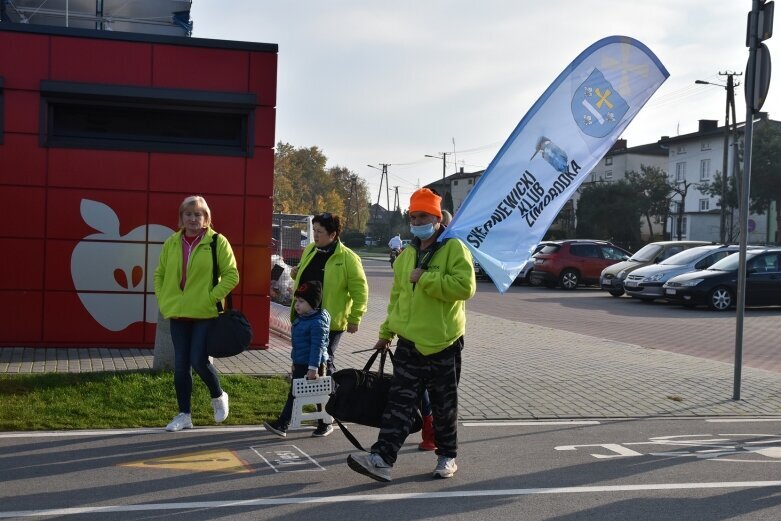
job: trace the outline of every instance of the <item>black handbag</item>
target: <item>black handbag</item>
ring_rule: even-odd
[[[238,310],[233,309],[232,302],[232,296],[229,292],[226,298],[226,306],[224,310],[221,302],[217,302],[218,317],[212,321],[207,332],[206,343],[207,355],[216,358],[223,358],[238,355],[247,349],[251,342],[253,333],[251,325],[245,315]],[[217,286],[219,270],[217,258],[217,239],[219,234],[215,234],[212,241],[213,279],[213,286]]]
[[[331,377],[335,384],[335,389],[325,406],[326,412],[335,418],[345,436],[360,450],[365,450],[349,431],[341,422],[350,422],[373,427],[381,427],[381,419],[387,403],[392,376],[384,371],[385,362],[388,357],[393,364],[393,353],[388,350],[376,350],[369,359],[363,369],[342,369],[333,373]],[[413,411],[409,433],[414,433],[421,430],[423,421],[419,406]],[[374,371],[370,369],[380,353],[379,371]]]

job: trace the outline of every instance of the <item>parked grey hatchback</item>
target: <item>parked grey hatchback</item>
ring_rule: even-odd
[[[647,244],[626,260],[609,266],[602,271],[600,278],[600,288],[607,291],[614,297],[619,297],[624,294],[624,280],[628,274],[639,268],[660,262],[687,249],[712,243],[705,241],[659,241]]]
[[[708,268],[716,262],[739,250],[739,245],[725,245],[721,244],[694,247],[679,253],[659,263],[639,268],[627,275],[623,283],[624,291],[631,297],[650,302],[656,299],[664,298],[663,284],[672,277],[689,272]]]

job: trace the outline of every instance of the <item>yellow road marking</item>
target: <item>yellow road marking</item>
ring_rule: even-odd
[[[221,449],[181,454],[120,464],[119,466],[141,468],[170,469],[203,472],[248,473],[253,472],[233,451]]]

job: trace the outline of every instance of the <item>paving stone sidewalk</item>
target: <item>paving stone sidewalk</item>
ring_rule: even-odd
[[[733,370],[732,365],[549,328],[521,323],[468,311],[459,408],[461,420],[553,419],[726,416],[781,416],[781,378],[777,373],[748,368],[743,369],[741,401],[732,401]],[[0,373],[76,372],[151,369],[153,357],[152,350],[129,349],[56,349],[4,348],[0,351]],[[272,332],[269,350],[254,350],[232,358],[216,360],[220,372],[264,375],[288,374],[289,369],[289,339]],[[376,297],[370,300],[368,313],[356,334],[344,334],[337,353],[337,367],[362,367],[370,353],[353,353],[370,348],[376,342],[378,327],[384,317],[386,302]],[[277,318],[275,327],[284,331],[285,308],[275,308]]]

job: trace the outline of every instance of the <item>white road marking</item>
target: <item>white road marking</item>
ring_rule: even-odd
[[[36,431],[22,432],[0,433],[0,439],[5,438],[34,438],[57,437],[102,436],[115,436],[133,434],[142,434],[165,433],[165,428],[151,428],[147,429],[139,428],[134,429],[81,430],[65,431]],[[264,431],[263,426],[237,426],[235,427],[197,427],[193,429],[187,429],[174,433],[170,433],[171,437],[189,434],[224,432]]]
[[[277,473],[282,471],[287,472],[318,471],[325,471],[326,469],[320,465],[317,461],[305,452],[295,445],[289,444],[287,445],[273,446],[265,451],[269,454],[274,454],[276,457],[271,461],[262,454],[255,445],[249,448],[261,458]],[[317,468],[297,468],[297,466],[306,464],[304,460],[297,455],[301,455]],[[293,451],[283,449],[282,447],[293,447]]]
[[[518,496],[560,494],[605,493],[656,491],[685,490],[762,488],[767,487],[781,487],[781,481],[739,481],[733,482],[678,483],[655,483],[640,485],[586,486],[540,488],[454,491],[447,492],[368,494],[325,496],[270,498],[239,500],[157,503],[134,505],[110,505],[100,506],[0,512],[0,518],[55,516],[107,513],[196,509],[215,509],[286,505],[296,504],[341,503],[424,499],[485,497],[498,496]]]
[[[571,421],[518,421],[496,422],[463,422],[462,425],[466,427],[492,427],[515,426],[536,426],[559,425],[599,425],[600,421],[581,421],[577,420]]]
[[[747,418],[743,419],[707,419],[706,422],[715,423],[732,423],[755,422],[781,422],[781,418]]]

